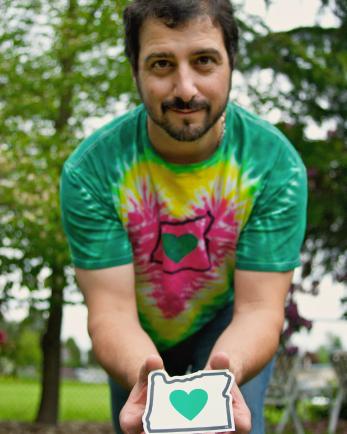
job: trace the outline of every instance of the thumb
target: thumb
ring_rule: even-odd
[[[230,369],[230,362],[229,358],[227,354],[223,352],[218,352],[210,356],[206,369],[216,370],[221,369]]]
[[[149,373],[155,370],[159,370],[164,368],[164,366],[163,361],[159,355],[151,355],[146,358],[146,359],[140,370],[138,378],[138,384],[142,386],[147,385]]]

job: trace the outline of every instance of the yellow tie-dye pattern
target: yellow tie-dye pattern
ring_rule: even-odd
[[[129,205],[129,199],[133,200],[135,204],[140,204],[143,199],[143,186],[146,185],[150,192],[154,193],[172,217],[178,219],[194,217],[194,208],[206,205],[202,198],[218,197],[234,203],[236,211],[236,217],[242,228],[248,219],[252,207],[253,199],[253,192],[258,180],[249,178],[247,173],[240,173],[240,168],[235,159],[231,157],[229,161],[223,161],[211,166],[188,172],[178,173],[173,172],[170,168],[156,162],[145,161],[137,164],[127,170],[120,185],[119,192],[121,208],[121,218],[124,224],[128,223]]]

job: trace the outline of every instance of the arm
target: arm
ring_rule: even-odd
[[[142,328],[139,322],[137,311],[134,284],[134,273],[133,264],[98,270],[88,270],[76,269],[77,279],[85,298],[88,310],[88,330],[91,337],[94,351],[99,362],[110,375],[120,384],[129,389],[135,385],[142,365],[149,355],[158,354],[154,344]]]
[[[229,356],[230,364],[230,370],[234,373],[237,384],[243,384],[259,372],[272,357],[275,353],[279,343],[279,339],[284,320],[284,304],[292,277],[293,272],[260,272],[235,270],[235,294],[233,318],[230,324],[218,339],[211,353],[208,364],[215,354],[222,351]]]

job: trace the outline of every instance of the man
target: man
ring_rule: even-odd
[[[252,418],[252,433],[264,433],[262,412],[264,395],[283,323],[284,303],[294,268],[300,264],[299,252],[304,234],[306,202],[306,176],[302,162],[289,142],[272,126],[228,101],[237,48],[238,34],[230,2],[225,0],[135,0],[125,9],[126,50],[143,104],[102,128],[82,143],[65,164],[62,180],[62,205],[64,225],[68,236],[79,284],[84,294],[89,313],[88,327],[96,356],[110,376],[114,424],[118,432],[139,433],[143,430],[141,421],[146,401],[147,376],[151,370],[165,368],[171,376],[184,374],[187,369],[231,369],[238,383],[233,388],[233,406],[237,433],[249,433]]]

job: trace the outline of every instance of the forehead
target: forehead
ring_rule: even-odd
[[[209,16],[200,16],[177,27],[173,28],[166,26],[164,22],[158,19],[150,18],[144,21],[140,31],[140,60],[154,52],[168,52],[174,55],[177,54],[212,48],[217,50],[226,55],[226,51],[224,43],[222,31],[220,27],[214,24]]]

